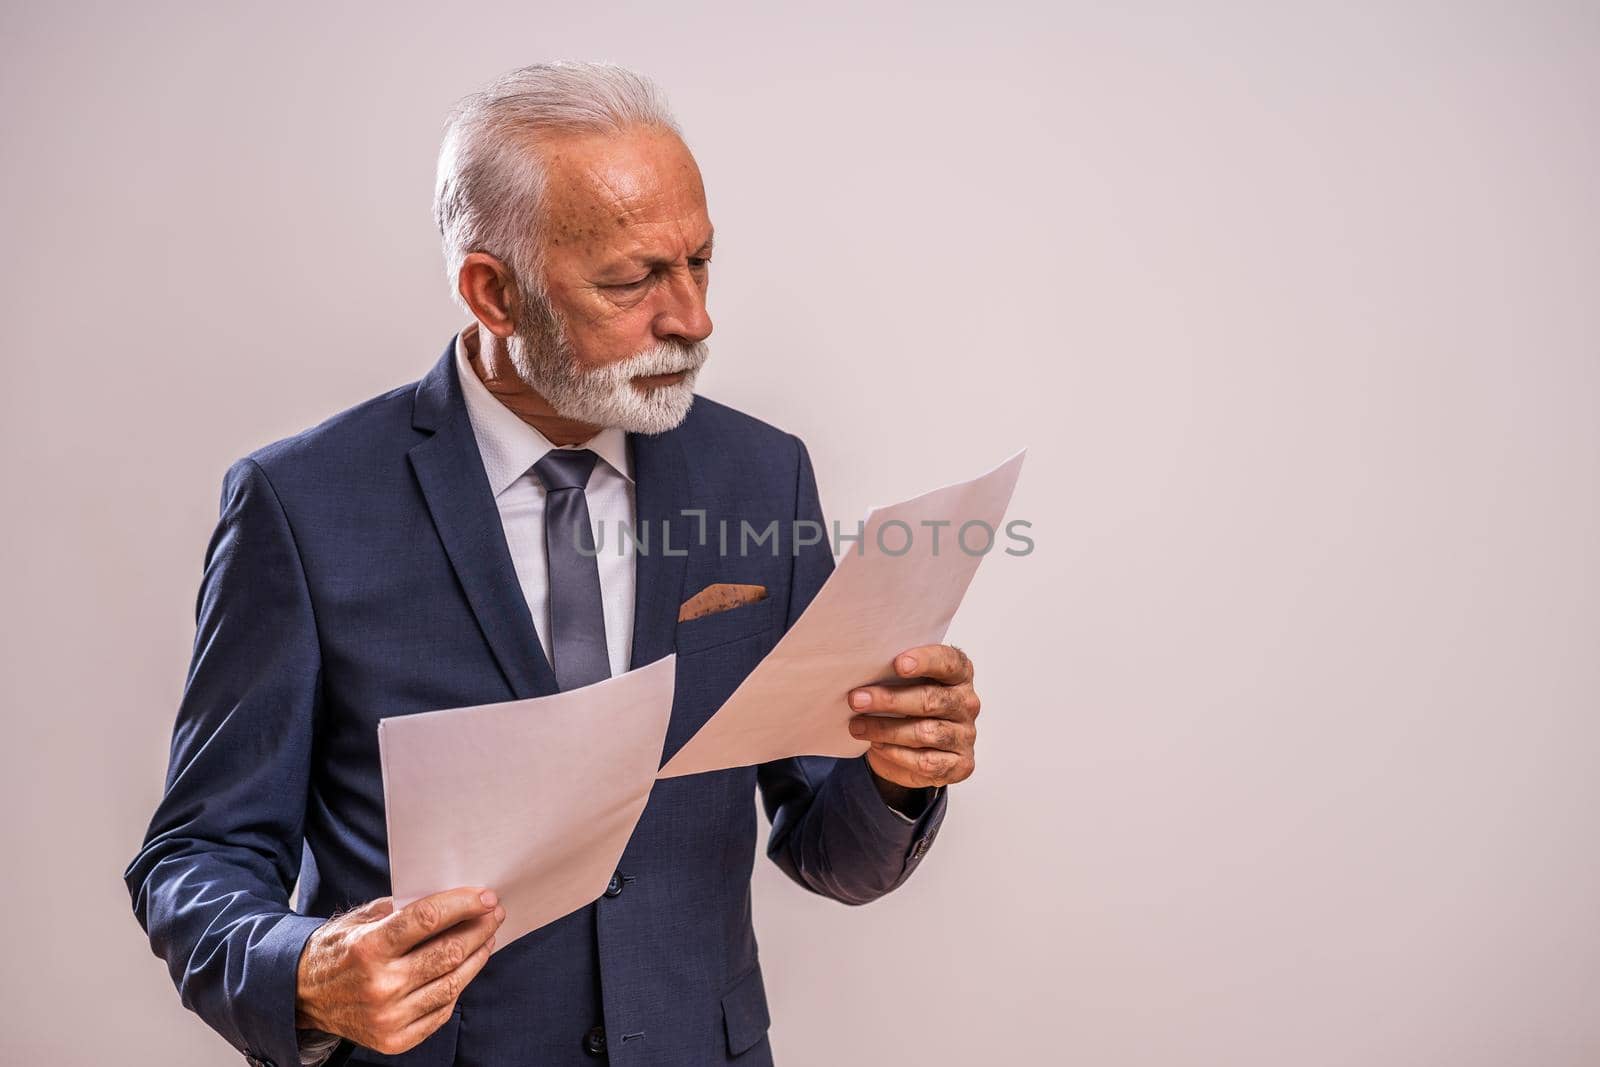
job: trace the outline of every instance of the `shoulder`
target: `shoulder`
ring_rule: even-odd
[[[696,499],[725,504],[753,513],[777,513],[802,507],[812,510],[816,505],[816,479],[807,447],[799,436],[758,418],[704,396],[698,396],[678,432],[688,461],[691,490]]]
[[[799,437],[768,422],[698,393],[680,430],[687,448],[698,450],[703,449],[728,450],[745,459],[784,465],[792,469],[796,465],[804,451],[804,445]]]
[[[306,479],[339,481],[342,477],[358,477],[404,460],[405,452],[423,436],[412,428],[413,402],[418,383],[411,382],[370,398],[338,412],[308,428],[256,448],[234,464],[258,466],[271,482],[298,482]]]

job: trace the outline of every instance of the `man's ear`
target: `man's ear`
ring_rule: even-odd
[[[483,329],[502,339],[508,338],[514,333],[517,313],[517,292],[512,273],[499,259],[487,253],[473,252],[466,255],[458,274],[458,292]]]

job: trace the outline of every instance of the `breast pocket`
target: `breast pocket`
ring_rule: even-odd
[[[664,758],[670,758],[721,706],[778,641],[776,601],[770,598],[677,624],[676,635],[677,662],[673,708],[664,749]]]
[[[775,622],[776,600],[769,596],[761,600],[678,623],[675,632],[676,651],[682,656],[709,649],[721,644],[756,635],[770,636]]]

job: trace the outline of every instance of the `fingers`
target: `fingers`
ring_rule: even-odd
[[[921,676],[931,678],[953,686],[973,681],[974,671],[972,662],[962,650],[953,645],[925,645],[906,650],[895,658],[894,667],[897,674],[907,678]]]
[[[419,1043],[448,1019],[456,998],[487,961],[495,935],[507,914],[492,891],[465,886],[423,898],[344,935],[348,946],[340,961],[344,972],[339,993],[344,1022],[332,1030],[388,1055],[403,1052]]]
[[[492,932],[490,936],[479,944],[458,966],[423,985],[407,997],[407,1007],[422,1017],[444,1008],[452,1007],[467,986],[483,968],[492,953],[496,940]]]
[[[496,933],[504,918],[504,908],[497,908],[493,913],[465,922],[419,946],[405,957],[409,988],[415,989],[455,970]]]
[[[398,1055],[414,1048],[448,1021],[454,1009],[452,1002],[391,1033],[376,1039],[370,1047],[383,1055]]]
[[[968,723],[933,717],[901,718],[866,715],[859,715],[850,720],[850,732],[858,739],[910,748],[922,748],[948,751],[958,754],[971,750],[975,742],[975,727]]]
[[[981,705],[978,696],[968,685],[863,686],[851,691],[848,704],[855,712],[883,712],[903,716],[930,717],[966,721],[975,718]]]
[[[964,780],[972,774],[974,762],[971,756],[936,749],[908,747],[894,744],[874,743],[870,751],[882,761],[900,770],[904,774],[892,776],[894,780],[914,787],[948,785]]]
[[[382,945],[391,957],[398,957],[435,935],[466,920],[475,919],[493,912],[498,904],[496,894],[482,887],[462,887],[422,897],[380,921]]]

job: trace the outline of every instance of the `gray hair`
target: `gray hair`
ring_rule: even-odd
[[[638,126],[658,127],[682,136],[662,93],[648,78],[614,64],[591,62],[557,62],[527,66],[506,74],[455,106],[439,154],[434,206],[453,294],[460,303],[456,280],[465,257],[474,250],[489,253],[510,266],[523,289],[544,296],[539,232],[546,171],[535,147],[545,134],[619,132]]]

